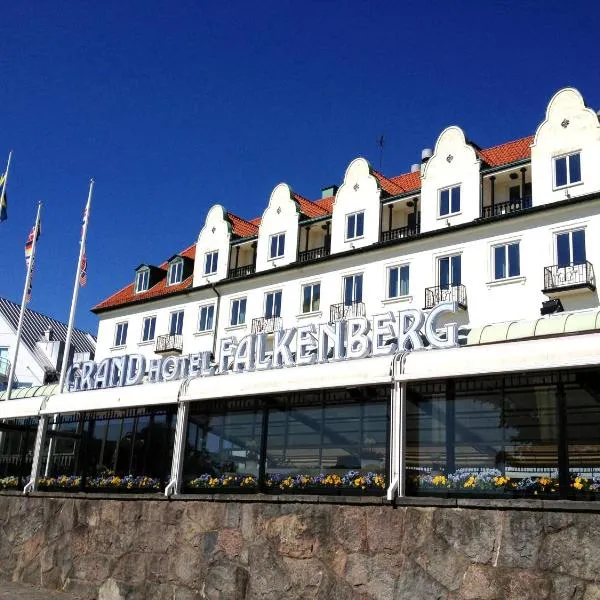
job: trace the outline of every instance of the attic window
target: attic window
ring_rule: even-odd
[[[146,268],[137,272],[136,276],[135,285],[135,292],[140,293],[148,290],[149,286],[150,274],[149,269]]]
[[[183,260],[180,258],[174,260],[169,264],[168,271],[168,285],[172,285],[177,284],[182,282],[183,278]]]

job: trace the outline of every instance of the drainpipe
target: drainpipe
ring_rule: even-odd
[[[214,359],[216,359],[216,349],[217,337],[219,318],[221,300],[221,296],[216,287],[214,283],[210,283],[211,287],[217,298],[215,314],[215,320],[213,338],[213,344],[212,351]]]

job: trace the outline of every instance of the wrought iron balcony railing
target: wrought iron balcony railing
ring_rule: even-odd
[[[183,335],[174,335],[168,334],[166,335],[161,335],[156,337],[155,353],[166,355],[176,355],[182,353],[183,345]]]
[[[350,304],[341,303],[330,305],[330,322],[334,322],[354,317],[366,316],[366,310],[363,302],[355,302]]]
[[[438,286],[430,287],[425,289],[425,309],[431,309],[441,302],[452,301],[456,301],[463,309],[467,309],[467,298],[465,285]]]
[[[255,272],[255,265],[248,265],[240,267],[229,269],[228,274],[228,278],[233,279],[242,277],[256,273]]]
[[[259,318],[253,318],[251,328],[251,333],[273,333],[274,331],[282,329],[282,317],[263,317]]]
[[[482,207],[482,218],[484,218],[517,212],[532,207],[532,200],[530,196],[527,196],[522,199],[518,199],[496,204],[493,206],[486,206]]]
[[[328,256],[330,253],[330,249],[324,246],[320,247],[301,252],[299,252],[298,257],[298,262],[304,262],[321,258]]]
[[[397,239],[407,238],[419,234],[419,227],[412,227],[406,226],[402,227],[393,229],[381,233],[381,242],[385,242]]]
[[[549,266],[544,268],[544,288],[543,293],[581,289],[587,288],[592,291],[596,290],[593,266],[590,262],[586,261],[581,263],[572,263],[568,265],[557,265]]]

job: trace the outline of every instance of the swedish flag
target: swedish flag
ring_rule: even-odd
[[[6,182],[6,173],[3,173],[0,177],[0,222],[7,220],[7,197],[5,192]]]

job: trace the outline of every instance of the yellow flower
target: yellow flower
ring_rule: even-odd
[[[463,488],[471,488],[475,486],[476,481],[476,477],[472,475],[465,481]]]
[[[434,476],[434,477],[432,481],[433,485],[436,486],[445,486],[447,482],[447,481],[446,477],[442,474]]]

